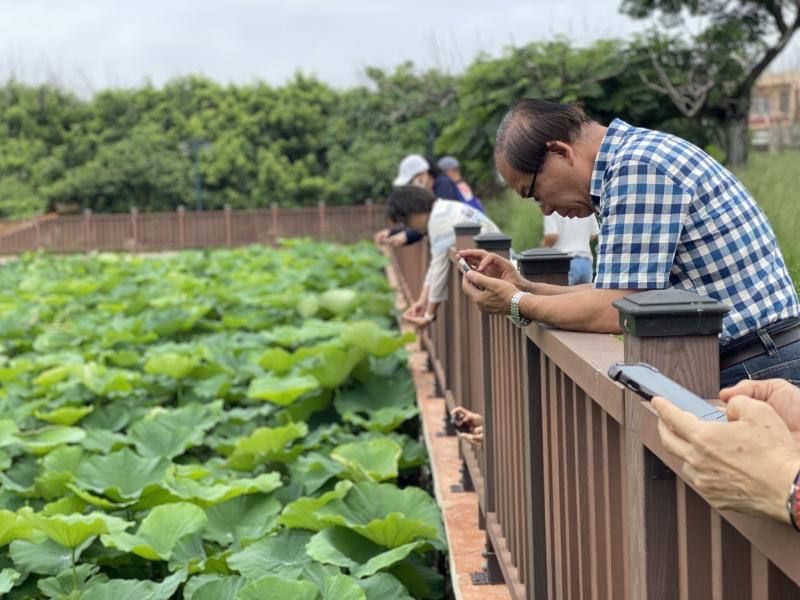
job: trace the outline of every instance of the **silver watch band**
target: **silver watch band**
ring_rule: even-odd
[[[512,297],[511,301],[510,314],[511,319],[514,324],[519,327],[524,327],[530,324],[532,322],[524,318],[520,315],[519,303],[522,297],[530,294],[527,292],[517,291]]]

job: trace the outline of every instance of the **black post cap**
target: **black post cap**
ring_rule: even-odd
[[[475,236],[481,233],[481,224],[474,222],[462,222],[454,225],[455,237],[466,236]]]
[[[523,251],[517,257],[518,270],[524,276],[535,274],[569,273],[571,258],[569,255],[551,248],[536,248]]]
[[[498,233],[484,233],[473,237],[477,248],[493,252],[510,251],[512,238],[504,234]]]
[[[728,304],[687,290],[665,289],[637,293],[614,301],[613,305],[618,309],[620,325],[625,333],[640,337],[653,337],[699,335],[712,335],[720,333],[722,329],[722,320],[731,308]]]

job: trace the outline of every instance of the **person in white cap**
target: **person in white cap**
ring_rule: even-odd
[[[420,155],[413,154],[405,157],[400,164],[398,174],[392,184],[396,187],[410,185],[424,188],[432,192],[436,198],[463,202],[481,212],[485,212],[479,202],[465,200],[455,183],[451,178],[441,173],[438,168]],[[376,233],[375,238],[376,243],[383,243],[397,246],[415,243],[422,239],[422,235],[414,229],[408,228],[396,228],[392,229],[383,229]]]

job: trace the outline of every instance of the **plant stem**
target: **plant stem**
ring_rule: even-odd
[[[74,546],[71,550],[71,563],[72,573],[73,591],[78,591],[78,581],[76,568],[75,551]]]

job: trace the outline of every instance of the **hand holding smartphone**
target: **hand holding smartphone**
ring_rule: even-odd
[[[647,400],[651,400],[655,396],[660,396],[671,402],[683,410],[695,415],[699,420],[727,422],[727,416],[712,404],[662,374],[649,364],[643,363],[627,365],[619,363],[615,363],[609,367],[608,374],[611,379],[621,383]]]

